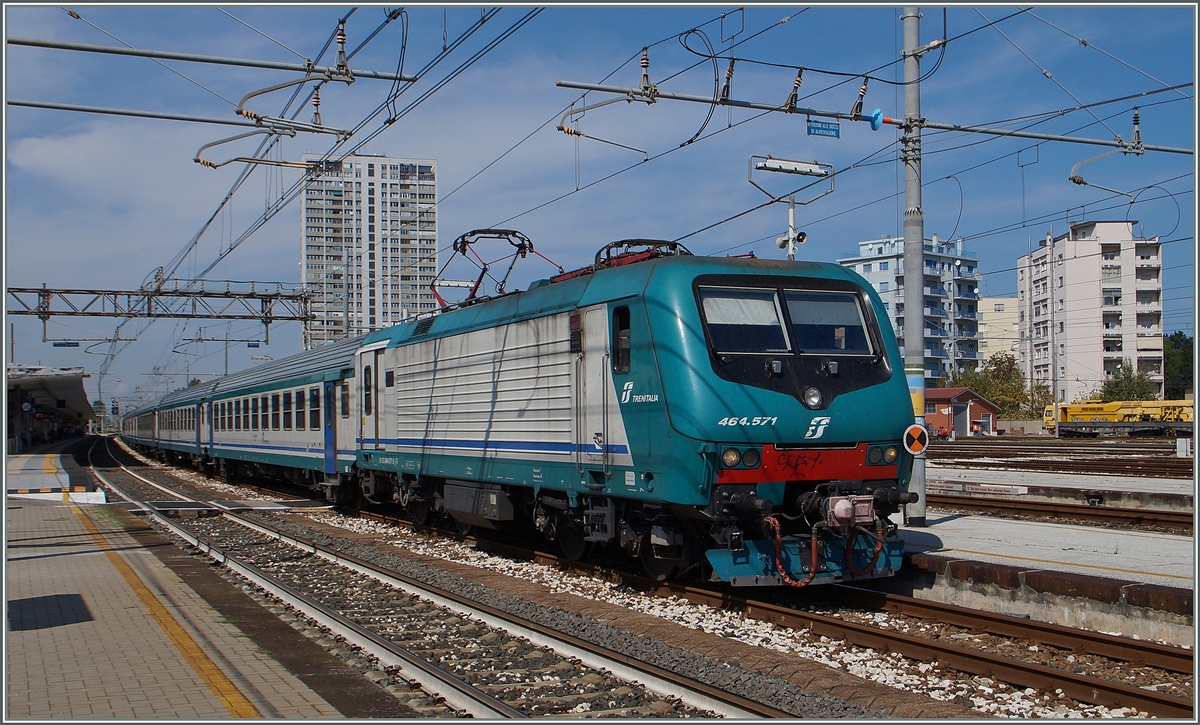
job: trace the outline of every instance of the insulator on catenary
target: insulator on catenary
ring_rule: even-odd
[[[793,87],[785,104],[785,108],[788,110],[794,110],[798,100],[798,90],[802,82],[803,69],[798,69],[797,75],[793,83]]]

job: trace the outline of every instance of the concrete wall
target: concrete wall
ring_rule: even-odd
[[[1035,420],[999,420],[996,424],[996,431],[1005,430],[1004,435],[1047,435],[1041,419]]]

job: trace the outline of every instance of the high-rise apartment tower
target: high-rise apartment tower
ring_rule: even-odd
[[[308,182],[303,197],[302,224],[302,281],[311,296],[310,309],[313,315],[304,335],[311,347],[393,325],[419,313],[432,311],[437,307],[429,287],[438,269],[437,224],[437,177],[435,161],[360,154],[322,163],[321,171]],[[319,161],[319,155],[305,154],[305,162]]]
[[[1160,240],[1135,238],[1133,231],[1134,221],[1096,221],[1071,223],[1068,233],[1056,237],[1050,234],[1031,253],[1018,259],[1018,311],[1021,334],[1021,363],[1032,380],[1053,387],[1060,402],[1069,402],[1090,395],[1127,359],[1156,383],[1161,397],[1163,378],[1162,292],[1161,281],[1162,261]]]
[[[966,254],[962,240],[941,242],[935,235],[924,242],[923,268],[911,295],[907,282],[908,276],[903,268],[903,239],[886,237],[876,240],[859,242],[859,255],[836,260],[841,264],[861,274],[878,292],[889,314],[903,354],[904,305],[911,299],[923,308],[925,348],[924,359],[926,385],[933,388],[942,374],[977,366],[977,329],[979,294],[978,258]]]

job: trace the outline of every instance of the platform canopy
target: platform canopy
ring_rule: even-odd
[[[80,424],[96,416],[84,388],[83,379],[88,376],[82,367],[61,368],[8,364],[6,371],[6,381],[8,401],[16,400],[18,409],[28,415],[50,417],[74,424]]]

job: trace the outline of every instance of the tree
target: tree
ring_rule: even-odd
[[[1171,400],[1179,400],[1184,398],[1187,390],[1194,388],[1193,368],[1194,350],[1193,346],[1194,340],[1181,331],[1177,331],[1164,339],[1164,399]]]
[[[1103,402],[1152,400],[1157,398],[1157,387],[1145,371],[1137,369],[1129,358],[1124,358],[1121,365],[1117,368],[1113,375],[1107,378],[1101,386],[1099,392],[1099,396]]]
[[[969,388],[998,406],[1000,418],[1017,418],[1031,413],[1029,391],[1015,356],[1006,352],[998,352],[989,357],[982,367],[976,369],[962,370],[954,374],[943,375],[939,381],[939,387],[962,387]],[[1041,417],[1041,407],[1035,409],[1036,417]]]

